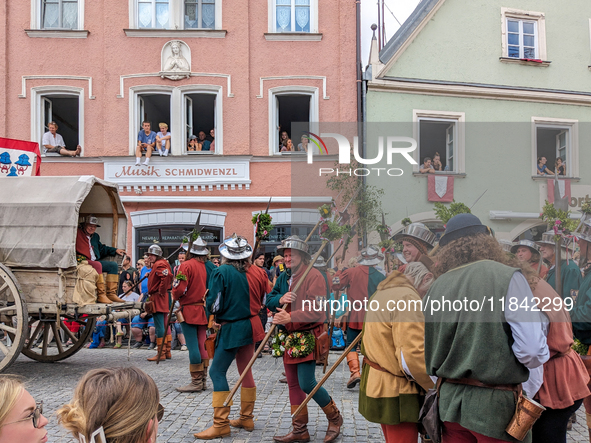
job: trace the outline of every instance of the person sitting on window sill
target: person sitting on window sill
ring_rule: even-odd
[[[82,147],[79,144],[75,150],[67,149],[64,142],[63,137],[59,134],[57,134],[58,125],[53,121],[48,124],[49,131],[43,134],[42,143],[44,147],[44,153],[51,152],[59,154],[63,156],[69,156],[74,157],[80,155]]]
[[[159,127],[160,131],[156,135],[156,146],[158,150],[160,156],[168,156],[170,148],[171,138],[171,134],[168,130],[168,124],[161,122],[163,123],[159,123]]]
[[[288,139],[283,142],[282,141],[282,146],[280,152],[290,152],[294,151],[294,147],[291,139],[288,138]]]
[[[443,166],[440,159],[440,153],[436,152],[433,158],[433,162],[432,166],[434,170],[434,171],[438,172],[445,171],[449,171],[449,164],[444,167]]]
[[[430,173],[435,172],[435,170],[432,164],[432,160],[429,156],[424,158],[424,162],[419,168],[419,172],[422,173]]]
[[[566,176],[566,163],[563,163],[562,158],[560,158],[560,157],[556,159],[555,164],[555,170],[557,175],[562,176]]]
[[[156,144],[156,134],[151,129],[151,123],[147,121],[142,121],[142,130],[139,131],[137,140],[136,153],[136,161],[135,166],[140,166],[142,154],[145,151],[146,158],[143,164],[144,166],[148,166],[153,150]]]
[[[555,175],[553,174],[555,173],[548,169],[546,165],[547,161],[546,157],[538,157],[537,172],[538,175]]]

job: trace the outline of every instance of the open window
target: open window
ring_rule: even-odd
[[[455,172],[456,156],[457,124],[457,120],[435,119],[421,119],[419,121],[419,141],[418,139],[420,164],[424,163],[426,158],[430,158],[433,164],[435,157],[439,155],[442,166],[442,171]]]
[[[309,122],[311,121],[312,105],[312,96],[308,94],[277,94],[275,97],[275,136],[273,140],[275,154],[276,153],[288,154],[296,152],[300,152],[298,147],[303,132],[309,130]],[[292,151],[282,151],[283,132],[287,133],[287,138],[292,140]]]
[[[215,142],[212,150],[212,143],[215,139],[216,119],[216,94],[208,93],[189,93],[184,95],[185,121],[185,136],[184,140],[186,152],[190,154],[209,153],[215,152]],[[205,140],[210,143],[200,143],[201,151],[192,149],[200,149],[189,142],[192,135],[199,138],[200,132],[204,132]]]
[[[170,131],[171,123],[171,96],[168,94],[140,94],[138,97],[138,115],[136,135],[141,130],[143,121],[147,121],[151,123],[151,130],[157,133],[159,130],[159,123],[163,122],[167,124]]]
[[[43,134],[49,131],[48,123],[55,122],[58,126],[57,134],[61,135],[68,150],[75,151],[78,144],[83,145],[80,130],[80,97],[77,95],[63,94],[48,94],[40,96],[40,120],[38,138],[43,152],[42,142]],[[59,156],[59,153],[47,153],[44,155],[55,156]]]
[[[571,136],[569,127],[538,125],[536,128],[536,147],[537,157],[536,161],[545,157],[546,162],[541,161],[551,172],[555,172],[558,168],[559,158],[565,168],[560,168],[559,175],[571,176],[570,170],[571,160]],[[540,169],[544,169],[543,164]]]

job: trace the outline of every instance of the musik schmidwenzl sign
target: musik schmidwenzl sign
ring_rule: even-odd
[[[109,161],[104,163],[104,179],[121,185],[136,186],[189,185],[250,185],[249,161],[245,159],[226,158],[190,159],[184,158],[177,160],[170,157],[162,158],[153,156],[148,166],[134,166],[133,159]]]

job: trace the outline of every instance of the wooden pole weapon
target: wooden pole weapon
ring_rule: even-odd
[[[292,418],[298,415],[320,388],[332,374],[340,364],[344,360],[348,353],[352,351],[357,344],[361,339],[363,335],[362,331],[345,350],[341,356],[337,360],[329,370],[317,384],[314,388],[291,416]]]
[[[271,327],[255,352],[253,356],[241,374],[239,379],[229,393],[224,403],[224,407],[229,404],[249,371],[273,333],[277,325],[272,324]],[[297,293],[297,292],[315,263],[328,243],[328,241],[324,240],[319,249],[311,260],[307,268],[300,279],[298,281],[294,289],[289,292]],[[283,311],[287,308],[288,304],[287,303],[282,306]]]

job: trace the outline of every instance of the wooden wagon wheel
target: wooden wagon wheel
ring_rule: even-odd
[[[0,263],[0,333],[3,333],[3,337],[0,337],[0,372],[6,369],[18,356],[24,345],[27,329],[28,331],[28,315],[26,312],[26,304],[23,298],[21,288],[16,278],[9,268]]]
[[[95,318],[79,317],[76,321],[73,317],[63,314],[56,318],[56,314],[43,314],[40,318],[39,315],[29,317],[30,328],[27,342],[23,348],[22,353],[31,359],[42,362],[54,362],[66,359],[80,350],[87,341],[88,337],[92,334],[95,324]],[[76,334],[70,331],[64,323],[65,321],[74,323],[80,326],[80,332]],[[62,342],[62,331],[66,342]]]

